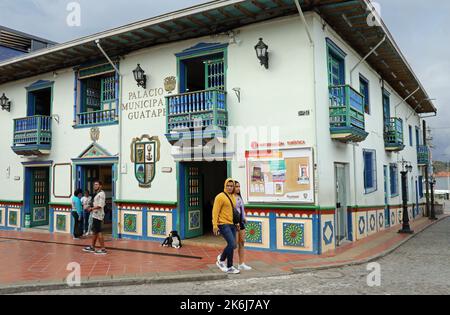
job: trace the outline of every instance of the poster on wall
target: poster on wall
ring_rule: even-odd
[[[249,202],[272,202],[295,203],[314,203],[314,198],[313,153],[311,148],[285,148],[281,149],[264,151],[251,151],[247,152],[247,187]]]

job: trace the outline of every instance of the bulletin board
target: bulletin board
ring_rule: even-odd
[[[247,161],[247,189],[249,202],[266,202],[303,203],[307,204],[314,203],[314,172],[313,153],[312,148],[285,148],[281,149],[264,151],[250,151],[246,153]]]

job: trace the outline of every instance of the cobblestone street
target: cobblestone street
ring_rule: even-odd
[[[450,294],[450,218],[447,218],[417,236],[391,254],[378,261],[381,266],[381,287],[371,287],[367,286],[367,266],[356,266],[304,274],[267,278],[241,279],[237,276],[229,280],[199,283],[182,283],[162,285],[85,289],[41,292],[37,294],[89,294],[93,295],[102,294],[168,294],[173,295],[196,294],[200,295],[221,294],[275,295],[280,294],[420,294]]]

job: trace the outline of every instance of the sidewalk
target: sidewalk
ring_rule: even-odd
[[[80,264],[83,285],[112,285],[137,284],[141,281],[190,281],[214,280],[228,277],[215,266],[216,258],[220,252],[220,248],[192,245],[188,244],[181,249],[161,248],[158,243],[121,240],[109,240],[106,245],[110,253],[106,256],[98,256],[82,252],[82,248],[89,244],[89,240],[73,241],[70,236],[45,233],[0,231],[0,293],[12,292],[4,289],[14,287],[28,291],[50,284],[62,286],[70,272],[66,270],[68,263],[75,262]],[[262,252],[247,250],[247,263],[255,269],[232,277],[249,278],[291,274],[310,270],[364,262],[386,254],[414,236],[397,234],[398,226],[369,237],[361,241],[343,246],[336,251],[320,256]],[[412,223],[411,227],[417,234],[434,223],[424,217]]]

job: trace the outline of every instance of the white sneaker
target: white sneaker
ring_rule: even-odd
[[[221,262],[221,256],[220,254],[217,258],[217,260],[216,264],[219,268],[221,271],[226,272],[228,271],[228,268],[227,268],[225,263],[223,262]]]
[[[231,274],[240,274],[240,271],[233,266],[234,267],[229,268],[226,272],[226,273]]]
[[[241,263],[238,267],[239,270],[248,271],[252,270],[253,268],[249,266],[247,266],[244,262],[242,265]]]

